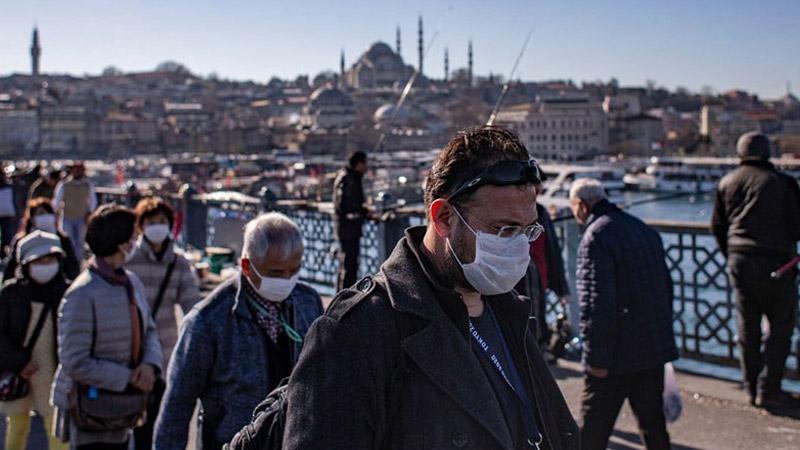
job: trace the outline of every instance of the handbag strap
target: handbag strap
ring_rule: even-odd
[[[152,318],[155,320],[158,311],[163,301],[166,289],[168,285],[177,262],[177,256],[176,254],[168,266],[164,277],[160,285],[151,314]]]
[[[29,354],[31,353],[37,341],[46,321],[50,308],[49,304],[44,304],[34,329],[28,341],[27,345],[24,346],[24,350]]]

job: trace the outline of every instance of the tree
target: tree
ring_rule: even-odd
[[[177,62],[173,61],[166,61],[157,65],[155,70],[158,72],[168,72],[183,73],[187,74],[190,73],[189,69],[185,66]]]
[[[122,70],[112,65],[105,68],[103,70],[101,74],[103,77],[107,77],[118,76],[123,74]]]

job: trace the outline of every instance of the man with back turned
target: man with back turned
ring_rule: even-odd
[[[754,131],[741,136],[737,144],[737,153],[741,161],[740,166],[723,178],[718,185],[711,228],[721,251],[727,260],[731,284],[735,294],[738,343],[744,381],[752,403],[768,408],[796,405],[800,403],[780,389],[797,314],[797,272],[794,268],[778,279],[771,279],[770,273],[786,263],[795,255],[797,242],[800,238],[800,189],[796,180],[780,172],[769,162],[770,144],[766,136]],[[770,326],[770,331],[762,351],[761,316],[766,316]]]

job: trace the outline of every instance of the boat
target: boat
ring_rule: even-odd
[[[720,178],[738,166],[740,162],[738,158],[698,157],[687,158],[673,157],[652,157],[643,171],[626,174],[623,179],[627,188],[636,190],[645,191],[671,193],[706,193],[714,191]],[[783,157],[770,160],[777,168],[800,180],[800,159]]]

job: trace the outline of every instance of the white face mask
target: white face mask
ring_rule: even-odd
[[[160,244],[164,242],[170,234],[170,230],[168,224],[154,224],[145,226],[143,231],[144,235],[149,242],[156,244]]]
[[[133,258],[135,255],[137,251],[137,247],[135,242],[131,242],[130,241],[131,247],[130,251],[126,251],[122,248],[120,246],[120,250],[124,253],[124,263],[126,264],[130,262]]]
[[[33,263],[29,265],[29,274],[31,278],[39,284],[45,284],[52,280],[56,276],[60,269],[60,265],[57,261],[52,263],[42,264]]]
[[[36,229],[50,233],[57,233],[56,218],[54,214],[47,214],[42,214],[33,216],[33,225]]]
[[[496,235],[475,230],[456,212],[459,218],[476,237],[475,244],[475,258],[472,263],[464,264],[460,261],[448,239],[447,244],[456,260],[461,267],[467,281],[477,292],[483,295],[497,295],[510,292],[514,287],[524,276],[530,262],[530,245],[527,237],[523,234],[510,238],[500,237]]]
[[[260,285],[257,289],[258,292],[264,299],[275,302],[283,302],[288,298],[296,286],[299,280],[300,272],[289,278],[283,278],[263,277],[255,268],[251,261],[250,266],[251,270],[260,278]]]

